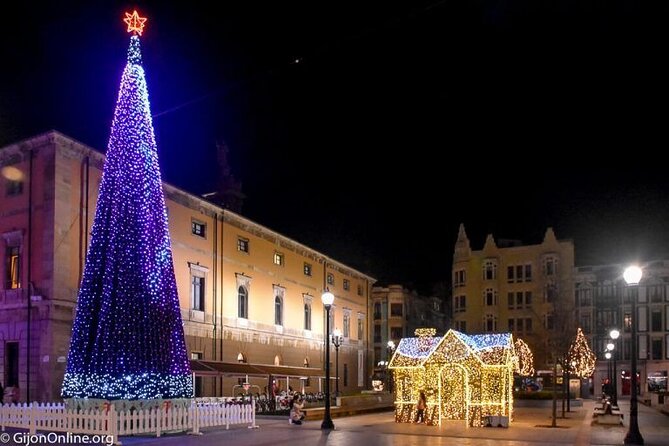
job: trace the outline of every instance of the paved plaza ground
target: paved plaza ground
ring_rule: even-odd
[[[272,446],[288,445],[295,446],[368,446],[461,445],[465,446],[508,445],[548,446],[555,445],[621,445],[628,428],[629,401],[620,401],[620,407],[625,415],[624,426],[607,426],[592,424],[594,401],[585,401],[583,407],[573,408],[565,419],[558,419],[558,428],[541,427],[551,425],[550,408],[516,408],[515,420],[509,428],[465,428],[463,422],[449,420],[440,426],[431,426],[394,423],[393,412],[383,412],[334,419],[336,430],[329,432],[320,430],[320,421],[308,421],[300,426],[289,425],[286,418],[262,417],[257,418],[258,430],[237,426],[227,431],[223,429],[207,430],[202,436],[173,435],[160,438],[122,438],[124,445],[150,446],[155,445],[197,445]],[[639,405],[639,426],[647,446],[669,445],[669,417],[651,407]]]
[[[624,426],[605,426],[592,423],[594,401],[585,401],[582,407],[573,408],[564,419],[558,419],[558,428],[545,427],[551,425],[550,408],[536,408],[518,407],[515,411],[515,419],[510,428],[466,428],[461,421],[448,421],[439,426],[432,426],[394,423],[393,412],[381,412],[334,419],[336,430],[328,432],[320,429],[320,421],[308,421],[300,426],[290,425],[285,417],[262,416],[257,418],[258,429],[249,429],[244,426],[234,426],[229,429],[206,429],[203,435],[172,434],[161,437],[121,437],[122,444],[128,446],[183,445],[218,446],[222,445],[237,446],[385,446],[452,445],[475,446],[500,445],[506,446],[601,445],[621,445],[628,428],[629,401],[620,401],[619,405],[625,415]],[[647,446],[669,446],[669,417],[651,407],[639,405],[639,426]]]

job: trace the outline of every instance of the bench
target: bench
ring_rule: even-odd
[[[609,424],[616,425],[618,424],[622,425],[624,416],[620,411],[618,407],[612,405],[608,399],[604,399],[601,406],[594,408],[593,418],[595,416],[597,424]]]

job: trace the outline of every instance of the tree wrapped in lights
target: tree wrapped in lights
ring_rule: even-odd
[[[534,361],[532,352],[528,345],[521,339],[519,338],[515,340],[514,345],[515,353],[518,360],[515,371],[521,376],[525,377],[529,376],[533,376],[535,371],[534,366]]]
[[[586,378],[591,376],[595,370],[596,356],[594,352],[590,348],[587,340],[580,327],[577,330],[577,334],[569,349],[568,356],[568,364],[565,365],[570,368],[570,372],[581,378]]]
[[[175,279],[167,216],[144,70],[141,64],[140,39],[145,19],[135,13],[125,15],[131,36],[126,67],[123,73],[108,146],[90,244],[79,294],[62,394],[65,399],[144,400],[193,398],[193,388],[190,367],[187,357]]]

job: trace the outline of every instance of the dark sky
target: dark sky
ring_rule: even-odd
[[[669,248],[669,170],[666,163],[669,91],[669,7],[663,2],[568,0],[456,0],[388,2],[216,2],[217,11],[184,2],[55,2],[41,6],[19,1],[17,14],[4,20],[0,36],[0,146],[53,128],[100,150],[105,149],[128,44],[122,13],[135,7],[148,17],[142,48],[164,180],[197,194],[213,190],[216,174],[215,141],[225,141],[230,146],[232,167],[248,196],[242,214],[387,282],[411,283],[427,293],[432,282],[449,280],[452,250],[459,223],[463,221],[477,250],[487,234],[539,243],[547,226],[554,226],[558,238],[574,239],[578,264],[607,262],[664,255]]]

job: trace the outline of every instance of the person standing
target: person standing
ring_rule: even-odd
[[[425,411],[427,406],[425,393],[421,389],[419,396],[416,408],[417,408],[416,418],[415,419],[415,423],[425,423]]]

